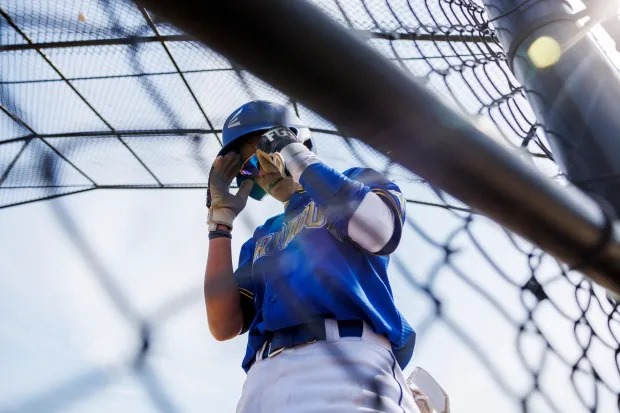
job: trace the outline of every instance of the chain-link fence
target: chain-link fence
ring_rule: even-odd
[[[389,265],[397,302],[418,333],[418,347],[412,363],[428,367],[446,386],[456,410],[467,411],[605,412],[618,411],[620,387],[618,311],[602,290],[540,251],[355,139],[344,138],[332,124],[227,60],[131,3],[123,1],[11,1],[0,3],[0,208],[97,189],[205,188],[210,164],[221,145],[220,134],[225,117],[238,106],[256,97],[290,105],[311,128],[321,159],[338,170],[363,164],[384,172],[400,186],[408,201],[408,217],[401,244]],[[505,64],[505,56],[480,3],[464,0],[323,0],[313,2],[335,19],[366,38],[367,42],[459,109],[500,132],[505,142],[562,185],[563,181],[522,90]],[[202,293],[199,282],[161,298],[148,312],[134,302],[135,293],[96,247],[70,207],[73,197],[49,203],[78,259],[86,264],[103,296],[137,334],[136,347],[103,374],[89,365],[75,377],[60,377],[52,387],[20,384],[19,360],[31,357],[28,349],[11,354],[0,351],[0,360],[17,359],[0,376],[8,391],[0,400],[0,411],[63,411],[81,400],[96,400],[96,394],[128,374],[136,377],[147,396],[138,410],[181,411],[203,410],[210,403],[208,388],[219,380],[214,370],[205,370],[203,397],[189,404],[167,370],[160,368],[153,351],[165,321],[197,309]],[[239,221],[248,235],[261,218],[277,213],[277,204],[252,204]],[[95,402],[81,404],[81,411],[97,411]],[[118,197],[117,192],[97,191],[94,196]],[[238,367],[241,351],[227,365]],[[9,271],[3,278],[20,276]]]

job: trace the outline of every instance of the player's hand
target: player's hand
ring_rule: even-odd
[[[252,180],[245,180],[241,185],[237,193],[233,195],[229,192],[229,188],[232,181],[237,175],[241,167],[240,155],[236,153],[231,152],[226,155],[217,157],[213,164],[209,177],[209,197],[210,205],[208,219],[208,224],[222,224],[232,228],[232,224],[237,215],[243,210],[247,202],[248,197],[253,185]]]
[[[286,168],[285,162],[280,152],[290,144],[298,142],[296,135],[289,129],[285,127],[278,127],[269,130],[262,135],[257,145],[257,149],[256,154],[262,168],[266,173],[278,172],[285,178],[291,176]]]

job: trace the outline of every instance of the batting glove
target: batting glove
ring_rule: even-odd
[[[289,129],[285,127],[278,127],[270,130],[263,134],[258,142],[256,154],[262,168],[266,173],[279,172],[284,178],[292,176],[295,181],[299,182],[299,176],[308,165],[319,160],[304,144],[300,142],[295,134]]]
[[[209,181],[207,199],[207,206],[209,207],[208,220],[209,230],[215,230],[218,224],[225,225],[232,229],[234,220],[237,216],[244,208],[253,185],[252,180],[247,180],[243,181],[237,193],[233,195],[229,192],[229,188],[232,181],[237,175],[240,169],[240,158],[238,154],[232,152],[224,156],[218,156],[214,162],[209,177]]]

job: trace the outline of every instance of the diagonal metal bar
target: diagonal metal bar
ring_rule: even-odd
[[[180,77],[198,108],[203,116],[208,125],[211,129],[215,129],[214,128],[213,124],[207,115],[204,109],[200,103],[196,95],[189,84],[183,72],[174,58],[170,50],[166,44],[164,40],[161,40],[161,44]],[[147,23],[150,28],[155,32],[158,37],[161,37],[159,31],[157,27],[148,13],[143,7],[138,7],[140,11]],[[216,138],[221,146],[223,146],[222,141],[216,133]]]
[[[30,131],[34,134],[35,133],[33,129],[24,121],[18,116],[17,115],[13,113],[1,103],[0,104],[0,110],[4,113],[15,122],[24,128],[29,130]]]
[[[115,131],[114,127],[95,109],[92,105],[76,88],[73,84],[48,57],[41,49],[34,47],[37,52],[45,61],[61,78],[65,83],[78,97],[111,131]],[[19,28],[8,14],[0,6],[0,14],[15,31],[21,35],[28,44],[35,44],[21,28]],[[137,155],[120,136],[117,136],[119,140],[136,159],[158,184],[162,184],[158,177],[154,173]]]
[[[0,145],[6,143],[21,141],[25,141],[26,143],[20,150],[20,151],[13,160],[5,172],[0,178],[0,186],[3,183],[18,160],[24,152],[30,141],[37,138],[58,156],[66,162],[76,170],[96,187],[97,185],[95,181],[82,170],[50,144],[43,138],[29,125],[25,121],[2,105],[0,105],[0,109],[10,117],[14,121],[30,131],[31,133],[28,137],[8,140],[6,141],[0,142]]]
[[[85,98],[58,68],[41,49],[35,47],[35,49],[38,53],[45,61],[61,78],[67,85],[92,111],[102,122],[112,130],[115,130],[110,123],[106,120],[103,117]],[[21,30],[14,22],[10,16],[0,7],[0,14],[14,30],[20,34],[29,44],[35,46],[34,42],[30,39],[26,33]]]
[[[31,140],[24,142],[18,153],[17,153],[9,164],[7,168],[1,176],[0,174],[0,187],[2,187],[2,185],[14,167],[17,162],[25,151],[29,144],[30,144]]]
[[[25,139],[20,139],[20,141],[24,141],[24,145],[20,149],[8,166],[6,170],[0,176],[0,187],[2,185],[21,156],[32,139],[32,135]],[[34,133],[33,129],[17,116],[7,109],[4,105],[0,104],[0,110],[4,113],[15,122],[21,126],[27,129],[32,133]],[[9,141],[15,141],[14,139]]]
[[[0,186],[4,181],[9,173],[16,163],[19,158],[25,150],[29,143],[34,139],[38,139],[42,142],[53,152],[61,159],[66,162],[83,176],[89,181],[97,188],[98,185],[89,175],[76,165],[47,141],[39,137],[34,138],[25,139],[26,144],[22,147],[20,151],[16,156],[7,170],[0,179]]]

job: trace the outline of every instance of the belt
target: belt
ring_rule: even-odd
[[[292,327],[286,328],[273,332],[271,336],[267,341],[260,351],[260,359],[272,357],[280,353],[285,349],[322,340],[326,340],[327,335],[325,329],[325,320],[323,319],[317,321]],[[337,324],[340,337],[362,337],[364,328],[364,323],[360,320],[338,320]]]

